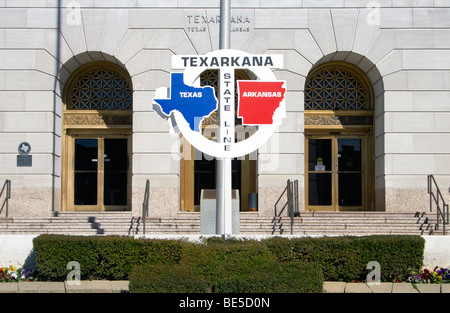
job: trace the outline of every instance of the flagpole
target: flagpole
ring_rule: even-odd
[[[217,158],[216,204],[216,233],[225,236],[232,234],[232,162],[231,158]],[[219,49],[230,49],[230,31],[231,9],[231,0],[220,0],[220,28]],[[225,129],[224,125],[222,125],[224,121],[223,111],[224,103],[219,103],[219,114],[218,141],[222,140]],[[219,74],[219,94],[220,90],[223,86],[223,75]],[[233,108],[234,113],[234,97],[231,104]],[[231,131],[234,133],[234,123],[230,123],[233,127]],[[234,136],[233,134],[232,139],[234,142]]]

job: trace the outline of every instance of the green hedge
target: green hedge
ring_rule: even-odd
[[[322,292],[323,284],[324,280],[321,268],[314,263],[294,262],[281,263],[279,262],[269,262],[265,264],[258,264],[248,269],[248,271],[230,275],[221,280],[217,280],[212,288],[214,292],[227,293],[318,293]]]
[[[323,276],[320,268],[311,263],[293,262],[284,263],[276,262],[270,262],[263,264],[255,264],[245,272],[239,269],[230,271],[227,275],[219,278],[217,274],[206,273],[203,269],[201,273],[191,264],[144,265],[135,267],[130,277],[129,289],[131,293],[253,293],[321,293],[323,286]]]
[[[322,267],[325,281],[365,281],[371,270],[367,270],[367,264],[372,261],[379,262],[381,269],[381,281],[392,281],[397,277],[408,277],[411,272],[419,271],[423,264],[423,256],[425,241],[421,236],[367,236],[363,237],[331,237],[287,239],[278,237],[265,240],[270,251],[281,261],[288,261],[299,260],[307,262],[316,262]]]
[[[133,270],[130,276],[129,289],[130,293],[207,293],[211,291],[211,286],[204,278],[199,276],[190,268],[186,264],[181,264],[152,265],[146,265],[136,266]]]
[[[419,271],[422,266],[425,240],[419,236],[388,236],[297,238],[275,237],[259,241],[251,240],[226,240],[219,238],[206,239],[203,243],[190,243],[180,240],[135,239],[131,237],[107,236],[76,236],[42,235],[33,240],[36,259],[36,268],[42,277],[49,280],[65,280],[70,270],[66,269],[68,262],[77,261],[80,265],[82,279],[130,279],[130,289],[141,292],[159,292],[163,290],[181,292],[193,291],[198,292],[315,292],[321,287],[323,280],[334,281],[365,281],[371,269],[366,269],[368,262],[375,261],[381,265],[381,281],[391,281],[396,277],[408,277],[410,273]],[[176,281],[178,286],[168,287]]]
[[[109,236],[74,236],[52,235],[41,235],[33,239],[34,250],[36,257],[36,269],[41,277],[50,280],[64,280],[69,272],[66,265],[73,260],[80,264],[81,275],[82,279],[111,279],[116,280],[127,279],[133,267],[142,264],[165,264],[176,263],[180,260],[184,242],[172,240],[157,240],[135,239],[131,237]]]
[[[323,284],[322,270],[312,263],[307,264],[302,262],[279,262],[263,242],[251,241],[232,241],[228,242],[208,242],[204,244],[188,246],[180,263],[176,265],[164,265],[140,266],[135,268],[130,277],[129,292],[175,292],[179,293],[200,292],[229,293],[280,293],[321,292]]]
[[[232,240],[223,242],[207,241],[203,244],[197,244],[187,247],[183,256],[182,262],[191,265],[199,276],[205,277],[208,281],[215,282],[231,275],[238,276],[249,271],[257,266],[261,267],[278,261],[275,256],[271,253],[266,245],[261,242],[255,241],[241,241]]]

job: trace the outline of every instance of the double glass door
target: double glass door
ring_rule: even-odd
[[[207,157],[193,147],[182,137],[182,158],[180,163],[181,211],[200,211],[200,198],[202,189],[216,189],[216,162],[215,158]],[[256,192],[256,160],[252,160],[249,156],[232,160],[232,189],[239,189],[240,210],[245,211],[249,210],[248,203],[248,194]]]
[[[69,197],[68,201],[69,209],[79,211],[129,210],[130,206],[130,159],[129,155],[130,147],[128,136],[99,136],[79,135],[71,137],[72,159],[69,163],[71,167],[69,181],[68,191]]]
[[[330,211],[357,211],[364,210],[365,202],[366,176],[365,159],[366,155],[365,150],[365,136],[309,136],[306,138],[307,158],[306,166],[307,184],[306,188],[307,206],[307,210]]]

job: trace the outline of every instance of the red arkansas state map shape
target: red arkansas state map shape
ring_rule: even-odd
[[[279,107],[285,96],[286,89],[282,87],[285,82],[281,81],[275,82],[249,81],[238,81],[239,94],[238,109],[238,117],[243,119],[243,125],[252,125],[273,124],[273,116],[277,108]]]

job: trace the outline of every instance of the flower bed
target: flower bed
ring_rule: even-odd
[[[33,277],[32,272],[21,268],[16,269],[13,265],[8,266],[10,267],[0,267],[0,283],[5,282],[10,282],[29,281],[33,281],[37,280],[37,279]]]
[[[411,275],[408,279],[409,282],[414,283],[450,283],[450,268],[444,268],[437,266],[431,271],[426,268],[422,271],[420,273]]]

